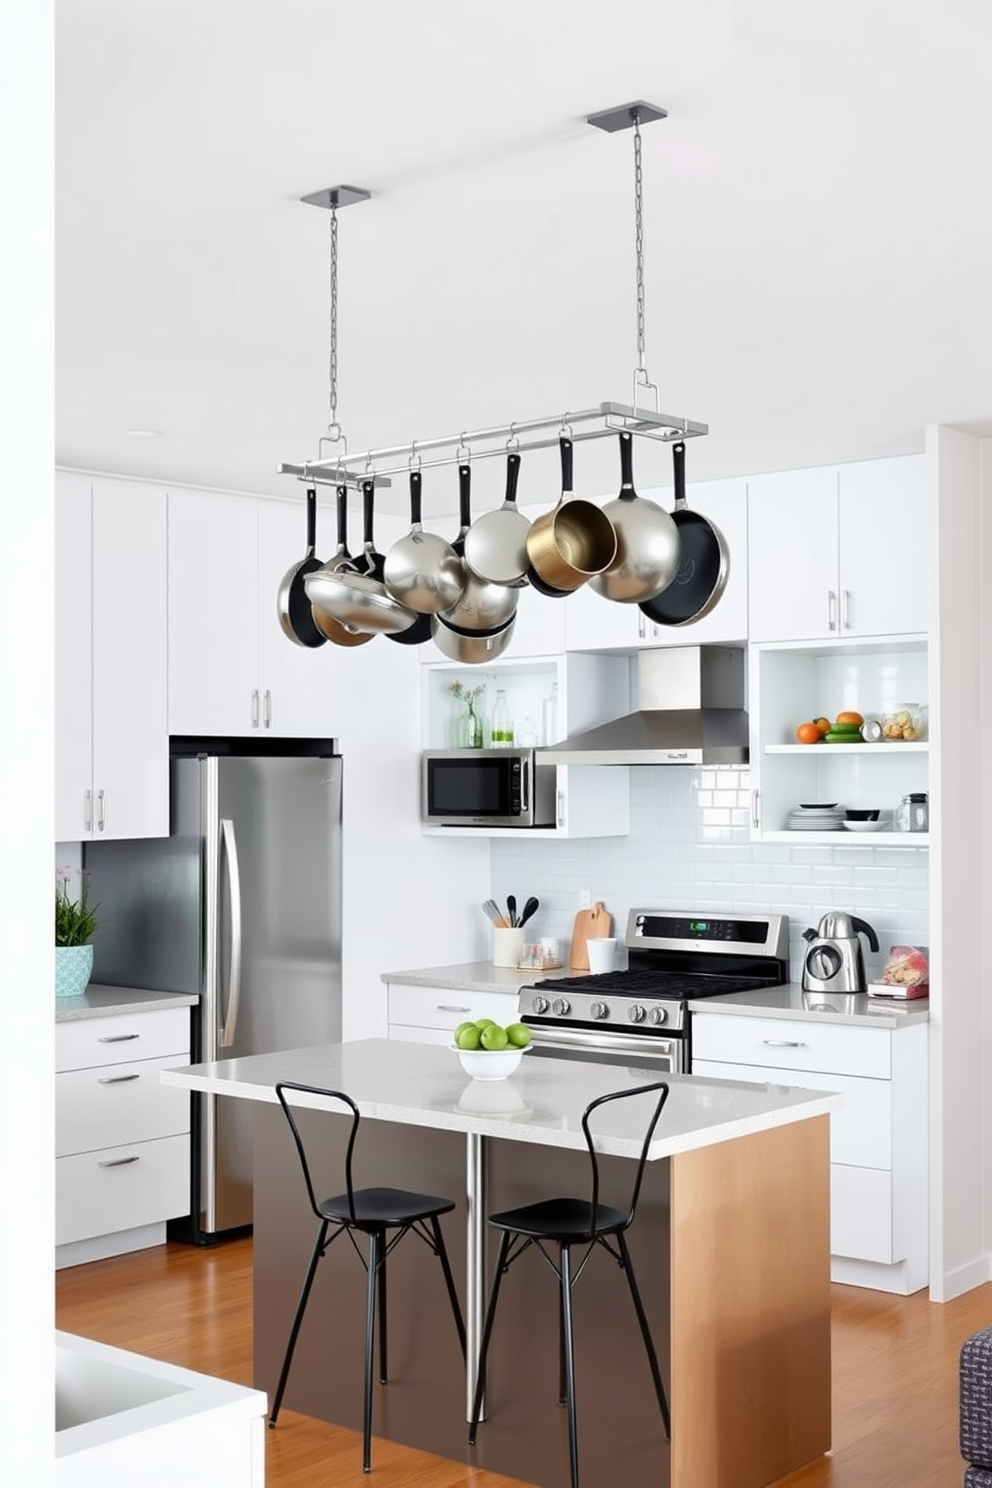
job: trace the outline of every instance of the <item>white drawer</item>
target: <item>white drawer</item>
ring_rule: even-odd
[[[504,1026],[516,1020],[518,998],[512,993],[470,992],[433,987],[388,984],[388,1021],[391,1026],[395,1024],[452,1031],[459,1023],[487,1016]]]
[[[692,1013],[692,1055],[694,1069],[698,1060],[713,1060],[774,1068],[778,1070],[806,1070],[889,1079],[891,1075],[891,1036],[888,1030],[824,1024],[814,1022]]]
[[[830,1114],[831,1161],[882,1170],[892,1167],[892,1110],[890,1081],[798,1070],[795,1074],[787,1072],[788,1084],[801,1088],[840,1092],[844,1098],[843,1108]],[[693,1058],[693,1074],[782,1085],[784,1071],[771,1067],[747,1066]]]
[[[187,1134],[56,1159],[55,1244],[59,1245],[146,1225],[188,1213],[190,1204],[189,1168],[190,1144]]]
[[[451,1042],[451,1030],[424,1028],[411,1025],[391,1024],[388,1030],[388,1038],[396,1040],[435,1045],[443,1047],[449,1046]]]
[[[61,1157],[127,1142],[141,1142],[190,1131],[190,1092],[162,1085],[158,1073],[178,1063],[175,1057],[63,1072],[56,1076],[56,1157]]]
[[[61,1071],[119,1062],[159,1058],[166,1055],[188,1054],[190,1043],[190,1008],[181,1007],[112,1015],[107,1017],[77,1020],[56,1024],[56,1070]]]
[[[892,1176],[889,1172],[832,1164],[831,1169],[831,1254],[887,1264],[905,1259],[905,1250],[897,1254],[893,1218],[893,1197]]]

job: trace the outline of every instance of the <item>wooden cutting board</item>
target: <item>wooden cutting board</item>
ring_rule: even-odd
[[[612,935],[613,917],[605,908],[602,902],[598,901],[592,909],[579,911],[575,919],[569,959],[569,968],[578,971],[589,971],[589,961],[586,943],[588,939]]]

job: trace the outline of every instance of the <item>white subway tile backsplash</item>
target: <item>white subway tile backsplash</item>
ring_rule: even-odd
[[[631,769],[631,831],[625,837],[563,841],[529,840],[524,836],[493,840],[491,855],[492,894],[499,903],[512,891],[520,902],[534,892],[542,904],[531,925],[535,934],[570,936],[582,888],[604,902],[614,917],[616,934],[623,936],[630,908],[652,906],[686,910],[697,907],[743,913],[777,912],[789,915],[792,975],[798,979],[803,953],[802,929],[831,909],[847,909],[873,924],[883,949],[868,974],[879,973],[890,944],[928,944],[928,900],[929,854],[926,848],[768,844],[750,841],[750,772],[735,767],[698,769],[635,768]]]

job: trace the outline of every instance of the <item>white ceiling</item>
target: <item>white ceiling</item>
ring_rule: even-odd
[[[591,130],[585,114],[640,98],[667,107],[670,118],[644,128],[648,363],[665,410],[709,423],[710,435],[689,445],[689,478],[704,478],[919,450],[926,423],[980,421],[992,416],[992,7],[987,0],[623,0],[499,0],[57,0],[57,456],[60,464],[249,491],[298,494],[276,463],[314,457],[328,421],[328,213],[299,203],[299,196],[343,181],[372,190],[373,201],[341,212],[339,415],[352,451],[629,398],[635,356],[631,136]],[[576,487],[588,495],[616,488],[615,450],[605,443],[576,450]],[[557,480],[550,455],[524,458],[520,499],[549,500]],[[642,441],[636,452],[639,487],[669,481],[666,447]],[[454,471],[425,475],[427,511],[454,510]],[[494,460],[475,486],[486,503],[502,477]],[[161,430],[157,440],[126,437],[134,427]],[[401,509],[403,482],[382,503]]]

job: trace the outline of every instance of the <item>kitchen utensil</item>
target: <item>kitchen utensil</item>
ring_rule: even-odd
[[[312,648],[322,645],[327,638],[315,624],[305,586],[306,576],[321,568],[320,560],[315,557],[316,488],[308,488],[306,495],[307,549],[304,558],[289,569],[281,582],[277,598],[279,619],[283,631],[290,640],[299,645]]]
[[[675,503],[672,519],[678,531],[680,550],[678,570],[667,587],[655,597],[640,604],[641,611],[655,623],[671,626],[686,625],[700,620],[714,608],[724,591],[729,573],[729,552],[722,534],[713,522],[687,507],[685,492],[685,444],[680,440],[672,445]]]
[[[522,928],[539,908],[539,901],[537,897],[531,896],[527,900],[522,911],[518,923]]]
[[[573,441],[563,435],[559,439],[562,487],[558,504],[533,522],[527,535],[528,578],[533,585],[552,597],[562,597],[578,588],[594,574],[601,573],[613,563],[617,550],[617,536],[609,519],[601,508],[590,502],[573,497]]]
[[[467,537],[472,525],[471,510],[471,467],[466,460],[459,465],[459,490],[460,530],[452,546],[460,558],[464,585],[462,595],[454,605],[438,612],[438,617],[448,628],[469,636],[482,634],[495,635],[514,619],[518,601],[518,591],[505,585],[488,582],[475,574],[464,555]]]
[[[866,989],[866,978],[859,935],[865,935],[873,952],[878,952],[879,945],[875,931],[866,921],[845,912],[829,912],[822,917],[816,931],[809,927],[803,931],[803,938],[808,943],[803,962],[802,987],[803,991],[850,993],[863,993]]]
[[[363,556],[368,576],[381,585],[386,596],[392,599],[384,585],[385,556],[375,549],[373,537],[374,511],[374,481],[366,480],[362,484],[365,513],[365,536]],[[417,645],[426,643],[431,637],[429,617],[415,611],[412,606],[404,606],[413,616],[413,623],[387,631],[388,638],[405,645]]]
[[[338,546],[334,555],[323,563],[317,572],[337,573],[341,571],[354,572],[347,546],[347,507],[348,487],[342,484],[336,487]],[[374,633],[369,631],[357,631],[345,626],[311,604],[311,611],[315,625],[328,640],[339,646],[352,647],[364,644],[374,639]]]
[[[519,924],[516,916],[516,897],[512,894],[507,895],[507,906],[509,922],[512,927],[516,927]]]
[[[422,477],[419,469],[411,469],[409,478],[411,517],[411,531],[392,546],[384,561],[382,578],[387,591],[396,599],[421,614],[432,614],[451,607],[461,598],[465,582],[463,564],[451,544],[437,534],[424,531],[422,525]]]
[[[526,543],[531,524],[516,508],[516,494],[520,465],[520,455],[511,449],[507,456],[506,486],[503,505],[497,510],[483,514],[472,525],[464,539],[464,559],[475,575],[481,579],[508,586],[519,586],[526,581],[528,562]]]
[[[482,903],[482,909],[490,920],[495,924],[503,918],[498,906],[491,897]]]
[[[336,572],[328,572],[323,566],[307,575],[304,581],[309,602],[332,618],[357,630],[389,634],[394,634],[410,627],[421,617],[388,594],[381,580],[382,555],[375,552],[373,540],[374,482],[368,480],[363,483],[365,514],[365,536],[363,554],[356,559],[351,573],[342,565]],[[356,571],[361,565],[365,572]]]
[[[656,597],[672,582],[680,568],[681,546],[678,528],[670,515],[654,502],[639,496],[634,487],[632,464],[632,434],[624,429],[619,434],[621,458],[621,484],[619,496],[602,508],[613,525],[617,538],[617,551],[614,560],[604,572],[589,578],[590,587],[607,599],[623,603],[640,603]]]
[[[501,656],[508,646],[513,634],[515,623],[515,615],[503,626],[495,631],[479,632],[462,631],[448,624],[442,616],[430,616],[431,633],[435,643],[444,655],[450,659],[466,664],[484,663]]]
[[[587,944],[588,939],[611,935],[613,927],[613,918],[600,900],[591,909],[579,911],[575,918],[569,958],[570,969],[589,971]]]

